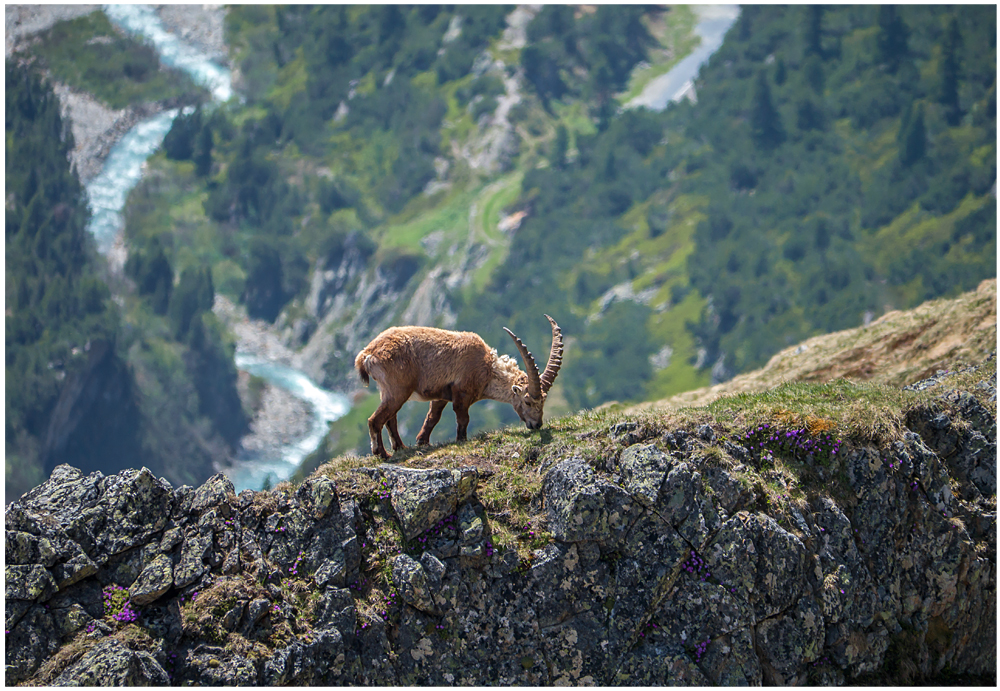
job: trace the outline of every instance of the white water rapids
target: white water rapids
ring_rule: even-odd
[[[289,478],[307,454],[315,450],[327,431],[329,423],[344,415],[350,408],[347,396],[321,389],[303,373],[288,366],[249,354],[238,352],[235,359],[237,368],[258,376],[308,403],[312,417],[309,432],[305,437],[283,447],[275,454],[241,452],[234,466],[226,470],[238,492],[244,489],[260,489],[266,481],[273,483]],[[180,110],[170,109],[138,123],[112,148],[100,173],[86,187],[92,217],[88,229],[94,235],[99,251],[107,255],[123,228],[122,212],[128,194],[141,179],[146,161],[160,146]],[[218,103],[232,97],[230,72],[164,29],[153,8],[147,5],[106,5],[103,9],[113,23],[130,33],[143,37],[157,49],[163,62],[188,73],[196,83],[209,89]]]

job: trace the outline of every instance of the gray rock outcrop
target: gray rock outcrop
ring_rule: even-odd
[[[200,488],[172,487],[143,468],[106,477],[59,465],[48,481],[8,506],[6,516],[6,683],[73,685],[205,684],[248,685],[556,684],[665,685],[902,683],[939,674],[996,675],[995,417],[986,406],[941,379],[935,403],[911,410],[906,428],[889,448],[847,443],[822,467],[811,457],[802,468],[839,478],[792,497],[753,483],[749,469],[766,470],[767,457],[744,439],[723,436],[710,425],[664,432],[639,421],[607,425],[599,461],[571,447],[548,459],[538,501],[549,539],[528,555],[498,541],[477,489],[484,478],[474,458],[455,457],[452,468],[423,469],[384,465],[333,479],[318,473],[298,487],[236,494],[225,476],[216,476]]]

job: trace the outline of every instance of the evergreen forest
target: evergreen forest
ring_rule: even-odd
[[[5,337],[6,445],[6,490],[13,498],[42,481],[57,463],[68,463],[89,472],[145,466],[176,483],[198,483],[213,472],[213,464],[227,459],[247,427],[247,416],[237,394],[233,344],[211,311],[214,293],[209,267],[182,271],[177,281],[167,258],[155,247],[131,253],[125,267],[128,283],[110,271],[106,259],[98,255],[86,226],[90,218],[85,193],[67,155],[75,143],[50,84],[27,65],[8,62],[6,69],[6,320]],[[118,300],[113,300],[109,285],[115,286]]]

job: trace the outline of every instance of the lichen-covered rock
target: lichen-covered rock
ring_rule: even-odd
[[[630,446],[623,452],[619,461],[619,469],[624,489],[647,507],[655,504],[667,473],[672,465],[669,456],[652,444]]]
[[[623,539],[629,526],[639,512],[638,504],[625,490],[606,480],[599,477],[591,466],[582,458],[572,458],[555,465],[543,478],[542,494],[545,500],[549,528],[556,539],[564,542],[595,541],[610,549],[614,549]]]
[[[141,606],[151,603],[166,593],[174,583],[172,560],[167,556],[161,554],[146,566],[135,582],[129,588],[132,602],[136,605]]]
[[[218,473],[210,478],[200,487],[194,493],[191,503],[190,510],[197,514],[203,514],[209,509],[214,507],[220,510],[221,515],[228,517],[230,513],[231,504],[235,502],[235,489],[231,480],[224,473]]]
[[[27,678],[38,670],[42,663],[59,649],[62,636],[56,623],[49,610],[42,605],[33,605],[25,601],[7,600],[6,608],[7,630],[5,637],[5,682],[8,686]]]
[[[671,685],[706,687],[713,684],[704,674],[682,645],[676,643],[672,645],[644,644],[629,652],[609,683],[616,685],[652,686],[662,684],[662,680],[667,679]]]
[[[340,511],[340,506],[336,490],[336,482],[324,476],[317,476],[304,482],[295,494],[303,499],[311,507],[313,519],[320,520],[330,513]]]
[[[737,589],[737,594],[748,599],[758,621],[790,608],[808,586],[806,571],[806,550],[801,541],[765,514],[749,514],[741,512],[724,523],[704,553],[712,575],[721,582]]]
[[[115,638],[103,638],[78,661],[72,665],[56,678],[52,685],[59,686],[136,686],[169,685],[168,674],[152,655],[146,652],[131,650]]]
[[[658,513],[646,512],[632,528],[615,561],[615,581],[609,585],[611,604],[608,620],[608,637],[618,647],[623,647],[635,638],[650,617],[651,605],[660,601],[679,575],[682,563],[691,547]]]
[[[724,685],[869,683],[874,678],[905,682],[900,665],[916,674],[996,674],[996,627],[995,446],[995,419],[976,399],[945,391],[937,404],[906,418],[911,427],[885,446],[845,445],[828,465],[803,469],[836,480],[837,491],[802,484],[802,494],[768,494],[783,481],[778,471],[710,425],[661,433],[647,421],[616,423],[607,453],[595,459],[593,442],[579,453],[566,441],[535,456],[547,470],[535,505],[546,519],[529,538],[497,525],[475,493],[479,475],[473,468],[425,470],[385,466],[360,471],[380,486],[373,494],[347,498],[330,478],[315,476],[294,490],[234,493],[222,475],[199,488],[172,488],[142,470],[106,477],[59,466],[48,481],[6,508],[6,683],[12,684],[336,685]],[[526,556],[524,547],[544,529],[552,538]]]
[[[776,672],[781,677],[775,676],[772,683],[786,683],[794,679],[803,666],[818,659],[823,649],[826,627],[822,611],[814,599],[809,597],[801,597],[793,609],[785,614],[764,620],[757,627],[757,644],[764,653],[772,673]]]
[[[56,562],[58,555],[51,543],[47,538],[16,530],[6,531],[5,547],[6,563],[10,565],[28,565],[39,564],[45,567],[52,567]]]
[[[442,573],[429,573],[422,564],[405,554],[400,554],[394,558],[391,564],[393,581],[403,600],[418,609],[429,614],[441,615],[442,611],[435,602],[434,591],[440,589]]]
[[[57,590],[57,584],[47,569],[38,563],[34,565],[13,565],[5,567],[5,599],[10,600],[20,600],[37,601],[50,598]]]
[[[470,498],[478,482],[478,473],[474,468],[427,470],[421,470],[384,465],[380,467],[391,488],[391,502],[402,527],[404,537],[408,539],[416,537],[447,516],[454,514],[460,505]]]
[[[315,630],[338,630],[345,636],[353,633],[357,624],[357,611],[354,599],[348,589],[326,588],[320,595],[315,611]],[[251,617],[256,622],[261,615],[254,608],[251,602]]]
[[[100,564],[116,554],[145,543],[149,537],[163,529],[172,511],[173,496],[172,489],[167,481],[156,479],[147,468],[139,470],[126,470],[116,475],[105,478],[99,483],[100,495],[97,501],[72,519],[68,526],[68,533],[96,563]]]
[[[324,685],[335,684],[342,675],[344,663],[346,658],[341,634],[336,629],[318,632],[312,640],[305,642],[298,642],[275,652],[273,656],[265,663],[262,678],[262,683],[269,686],[288,685]]]
[[[211,534],[204,534],[193,528],[185,538],[182,546],[180,559],[173,571],[173,584],[178,588],[183,588],[193,583],[204,574],[206,569],[205,560],[212,548],[213,540]]]
[[[201,647],[186,660],[184,665],[186,674],[196,685],[213,686],[243,686],[256,685],[260,679],[259,665],[248,659],[233,655],[218,647]]]

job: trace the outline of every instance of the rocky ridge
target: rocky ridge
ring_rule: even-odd
[[[362,684],[780,684],[907,683],[940,673],[996,677],[996,379],[993,359],[978,367],[913,384],[923,398],[903,411],[903,427],[877,443],[824,438],[821,432],[758,426],[736,435],[720,421],[681,425],[667,415],[577,417],[576,433],[490,438],[485,446],[455,446],[396,465],[320,471],[302,484],[236,495],[228,479],[218,474],[200,488],[172,487],[143,468],[107,477],[59,465],[49,480],[7,507],[6,515],[6,683],[116,685],[120,684],[335,685]],[[532,503],[544,520],[511,540],[500,529],[505,512],[486,511],[505,464],[543,477]]]

